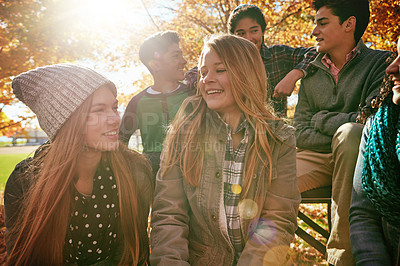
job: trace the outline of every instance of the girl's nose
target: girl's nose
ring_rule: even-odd
[[[386,68],[386,72],[388,75],[393,74],[391,75],[398,74],[399,74],[400,60],[400,53],[393,62]]]

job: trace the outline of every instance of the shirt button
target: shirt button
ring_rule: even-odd
[[[221,173],[219,172],[217,172],[215,176],[217,177],[215,178],[220,178],[221,177]]]
[[[217,220],[216,215],[212,214],[214,215],[211,215],[212,220],[215,221]]]

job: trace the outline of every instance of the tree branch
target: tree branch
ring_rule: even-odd
[[[200,19],[196,18],[192,16],[187,15],[183,15],[183,17],[199,26],[203,28],[211,34],[215,33],[214,32],[214,30],[213,30],[209,27]],[[178,13],[178,11],[170,7],[164,7],[167,9],[176,13]]]
[[[300,7],[297,11],[290,13],[286,15],[279,21],[268,28],[269,29],[271,29],[277,26],[282,23],[288,18],[291,16],[296,15],[294,14],[299,14],[302,10]]]
[[[141,0],[142,4],[146,11],[146,12],[148,15],[153,24],[157,29],[159,31],[161,31],[160,27],[156,24],[152,16],[148,10],[148,9],[144,1],[145,0]]]

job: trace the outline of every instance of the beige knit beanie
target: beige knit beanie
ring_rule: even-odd
[[[17,98],[27,105],[37,116],[40,126],[53,142],[57,133],[62,126],[79,106],[97,89],[103,85],[109,84],[116,96],[116,90],[115,86],[110,80],[98,73],[86,67],[73,64],[58,64],[38,68],[21,74],[14,78],[12,82],[13,92]]]

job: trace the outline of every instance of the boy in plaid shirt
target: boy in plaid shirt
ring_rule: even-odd
[[[243,4],[234,9],[229,18],[228,23],[228,33],[240,36],[254,43],[260,52],[265,68],[267,75],[268,82],[267,97],[271,101],[276,113],[281,116],[286,116],[286,107],[287,101],[286,97],[292,93],[296,81],[305,76],[306,71],[317,54],[315,48],[294,48],[283,45],[275,45],[268,47],[264,44],[264,36],[266,25],[265,19],[263,13],[258,7],[253,5]]]

